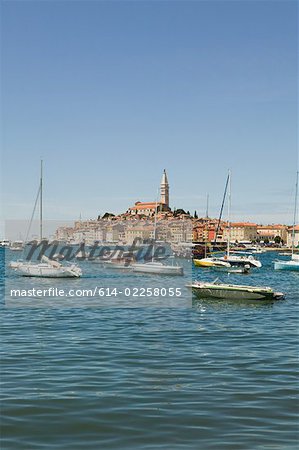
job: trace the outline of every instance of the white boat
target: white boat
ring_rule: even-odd
[[[237,265],[241,266],[248,265],[252,267],[260,268],[262,266],[261,262],[253,257],[253,255],[243,254],[239,254],[235,252],[233,253],[228,252],[230,253],[226,254],[224,257],[218,258],[222,261],[228,262],[231,266],[235,266]]]
[[[151,262],[141,263],[136,263],[131,266],[133,270],[133,272],[148,273],[152,274],[171,275],[182,275],[184,274],[183,269],[183,267],[176,265],[166,265],[161,262],[157,261],[149,261]]]
[[[24,245],[23,241],[19,240],[18,241],[14,241],[11,245],[10,250],[13,251],[22,251],[24,247]]]
[[[291,259],[287,261],[274,261],[274,270],[278,270],[299,271],[299,254],[295,254],[294,252],[295,246],[295,231],[296,227],[297,211],[297,207],[298,185],[298,172],[297,170],[296,179],[295,197],[294,212],[293,224],[292,233],[292,242],[291,255]]]
[[[299,255],[297,254],[293,254],[291,258],[291,260],[285,261],[275,261],[274,264],[274,269],[277,270],[284,270],[295,271],[299,271]]]
[[[230,220],[231,198],[231,175],[229,171],[228,194],[228,230],[227,251],[225,256],[219,258],[219,260],[224,261],[228,263],[232,266],[244,266],[255,267],[259,268],[262,266],[261,262],[253,257],[253,255],[249,255],[245,252],[243,253],[239,252],[231,252],[230,247],[231,224]]]
[[[10,247],[11,243],[9,240],[4,240],[6,239],[0,241],[0,247]]]
[[[246,251],[253,254],[259,254],[264,253],[267,251],[261,247],[257,246],[252,246],[254,247],[248,247],[245,249],[245,253]]]
[[[195,259],[194,264],[199,267],[211,267],[224,270],[231,271],[232,267],[238,266],[242,267],[241,273],[248,273],[251,267],[261,267],[262,265],[260,261],[256,259],[252,255],[247,252],[236,252],[232,253],[230,249],[231,222],[230,221],[231,197],[231,174],[229,170],[226,183],[224,195],[221,210],[221,214],[224,203],[227,191],[228,189],[228,219],[227,224],[228,230],[227,247],[226,254],[221,257],[211,257],[200,259]]]
[[[56,261],[49,259],[47,256],[43,255],[40,262],[24,261],[12,261],[9,266],[9,267],[13,269],[19,274],[23,276],[34,277],[59,278],[76,278],[82,276],[82,271],[79,266],[75,264],[67,265],[63,265]],[[41,160],[41,166],[40,183],[37,197],[35,205],[33,212],[32,217],[33,218],[38,197],[40,201],[40,241],[42,241],[43,231],[42,200],[43,184],[43,163]]]
[[[213,282],[200,282],[196,281],[187,287],[191,288],[193,293],[200,299],[215,299],[238,300],[276,300],[284,298],[284,294],[280,292],[276,292],[270,287],[251,286],[241,285],[227,284],[219,282],[216,280]]]
[[[64,266],[60,263],[56,261],[50,260],[47,256],[43,255],[40,263],[26,262],[11,262],[10,267],[14,269],[23,276],[30,277],[58,278],[79,278],[82,274],[82,270],[75,264]]]
[[[213,267],[230,268],[231,266],[229,262],[223,261],[219,258],[213,257],[205,257],[207,258],[198,259],[194,259],[193,262],[195,266],[200,267]]]

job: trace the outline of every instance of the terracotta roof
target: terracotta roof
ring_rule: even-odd
[[[257,227],[257,224],[256,223],[244,222],[232,222],[231,225],[231,227]]]
[[[130,208],[132,210],[137,209],[135,210],[146,209],[150,208],[155,209],[157,204],[158,207],[159,206],[163,204],[160,202],[136,202],[134,206]]]
[[[257,228],[260,229],[284,229],[285,227],[285,225],[278,224],[274,225],[276,224],[273,224],[269,225],[258,225]]]

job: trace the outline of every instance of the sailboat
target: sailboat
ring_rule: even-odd
[[[195,258],[194,257],[193,262],[196,267],[211,268],[230,268],[231,266],[228,262],[222,261],[220,261],[220,259],[216,257],[210,256],[207,257],[207,240],[205,235],[204,256],[204,258],[199,259]],[[207,195],[206,219],[207,221],[208,219],[208,211],[209,199],[209,195]],[[206,230],[206,224],[205,226],[205,232]]]
[[[155,250],[156,235],[157,223],[157,200],[156,202],[155,212],[154,225],[154,242],[152,250],[152,256],[151,261],[147,262],[139,263],[135,263],[131,265],[133,272],[145,273],[163,275],[184,275],[183,267],[175,264],[167,265],[160,261],[156,261],[154,258]],[[172,262],[173,260],[175,258],[172,258]]]
[[[82,274],[82,270],[75,264],[70,264],[65,266],[58,262],[50,259],[47,256],[43,255],[40,262],[24,261],[12,261],[9,266],[22,276],[33,277],[58,278],[79,278]],[[40,200],[40,241],[42,241],[43,227],[43,179],[43,161],[41,161],[40,172],[40,182],[37,196],[31,220],[32,221],[38,199]]]
[[[225,199],[228,190],[228,218],[227,225],[228,229],[227,248],[226,254],[222,257],[217,257],[213,256],[201,259],[194,259],[194,265],[200,267],[210,267],[220,269],[229,272],[248,273],[251,267],[261,267],[261,262],[253,257],[253,255],[249,254],[241,255],[237,253],[232,253],[230,247],[230,231],[231,225],[230,220],[231,198],[231,174],[229,170],[228,174],[225,187],[224,195],[220,212],[219,223],[221,218],[222,213]],[[237,268],[241,266],[241,269]],[[217,236],[217,230],[216,233]]]
[[[231,252],[230,247],[231,223],[230,219],[231,199],[231,174],[229,170],[228,177],[228,225],[227,251],[225,256],[218,258],[222,261],[228,262],[232,266],[242,266],[246,274],[251,267],[260,268],[262,265],[260,261],[254,258],[253,254],[241,254],[237,252]]]
[[[293,224],[292,233],[292,240],[291,259],[287,261],[275,261],[274,264],[274,269],[277,270],[284,270],[299,271],[299,254],[294,254],[295,242],[296,221],[297,215],[297,208],[298,186],[298,172],[297,170],[296,179],[295,197],[294,212]]]

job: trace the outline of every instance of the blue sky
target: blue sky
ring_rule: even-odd
[[[4,213],[9,220],[30,218],[38,184],[40,156],[45,160],[44,210],[46,219],[72,220],[79,217],[90,218],[107,211],[122,212],[137,200],[154,200],[164,167],[169,174],[171,206],[205,214],[207,192],[210,198],[210,215],[218,215],[228,168],[232,170],[232,219],[262,222],[292,222],[293,195],[298,157],[297,134],[297,1],[270,1],[83,1],[9,1],[2,3],[2,39],[3,169]]]

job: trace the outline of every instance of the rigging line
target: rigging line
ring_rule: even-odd
[[[39,185],[39,187],[37,195],[34,206],[30,221],[28,229],[25,240],[25,244],[27,242],[31,227],[34,216],[36,210],[37,204],[40,194],[41,189],[41,185]]]
[[[223,211],[225,200],[227,192],[230,175],[231,174],[228,174],[225,186],[224,194],[220,211],[220,213],[216,230],[214,242],[214,246],[216,244],[218,232],[219,231],[221,219]]]
[[[297,170],[296,177],[295,195],[295,197],[294,214],[292,232],[292,257],[294,252],[295,238],[295,228],[297,216],[297,206],[298,188],[298,174],[299,172]]]

